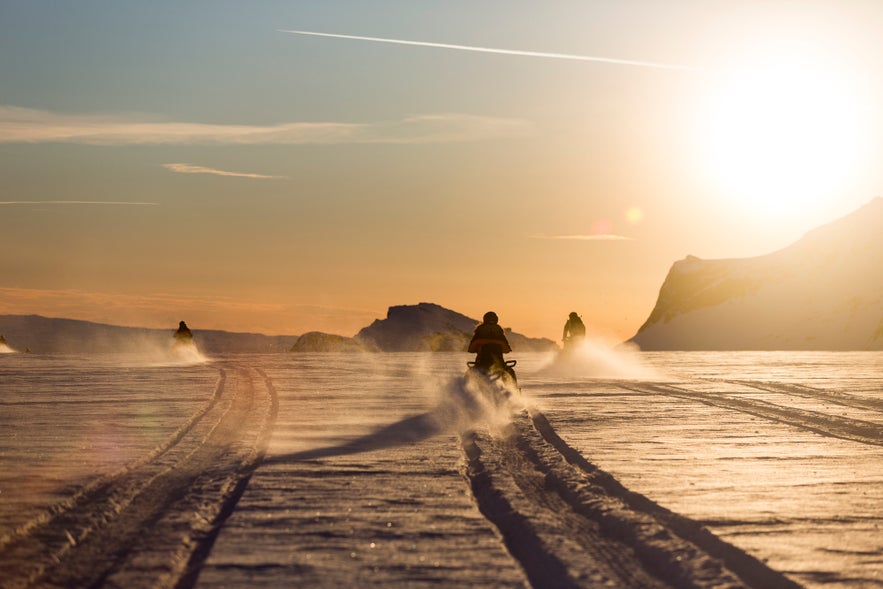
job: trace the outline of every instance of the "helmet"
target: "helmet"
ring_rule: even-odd
[[[574,319],[579,317],[577,313],[576,312],[572,312],[569,314],[569,318]]]
[[[498,316],[492,311],[488,311],[490,312],[485,313],[483,317],[483,321],[486,323],[492,323],[496,324],[498,321]]]

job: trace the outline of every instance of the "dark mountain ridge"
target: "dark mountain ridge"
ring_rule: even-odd
[[[51,354],[126,352],[136,353],[150,348],[167,347],[172,343],[176,325],[167,330],[159,329],[118,326],[71,319],[45,317],[37,315],[0,315],[0,334],[4,335],[9,346],[15,350]],[[296,340],[298,336],[269,336],[261,334],[228,332],[219,330],[194,330],[194,343],[203,353],[237,353],[252,352],[256,353],[288,351]]]
[[[338,351],[345,352],[371,351],[378,352],[409,351],[465,351],[473,330],[479,321],[431,303],[389,307],[387,318],[375,321],[353,338],[318,332],[308,332],[301,336],[291,335],[271,336],[254,333],[241,333],[216,330],[202,330],[192,324],[193,340],[199,350],[205,354],[220,353],[330,352]],[[138,352],[171,346],[176,326],[163,329],[118,326],[79,320],[28,315],[0,315],[0,332],[13,350],[48,354]],[[514,351],[532,351],[555,349],[552,340],[527,337],[507,329],[507,334]]]

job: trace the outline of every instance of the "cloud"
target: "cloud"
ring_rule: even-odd
[[[206,174],[230,177],[257,179],[284,179],[284,176],[279,176],[250,173],[246,173],[226,171],[185,163],[167,163],[162,166],[173,172],[187,174]]]
[[[691,66],[644,61],[630,60],[597,56],[592,56],[556,53],[504,49],[430,42],[338,34],[293,30],[278,29],[284,33],[366,41],[456,50],[499,54],[543,58],[597,62],[613,64],[666,69],[696,71],[701,69]]]
[[[591,234],[583,235],[579,234],[575,235],[556,235],[548,236],[541,234],[536,234],[529,236],[533,239],[558,240],[589,241],[626,241],[631,240],[634,238],[613,234],[606,233],[604,234]]]
[[[150,120],[142,115],[89,115],[67,114],[4,105],[0,105],[0,143],[72,143],[90,145],[239,145],[370,144],[423,144],[479,141],[524,134],[530,131],[530,124],[523,120],[452,113],[412,116],[400,120],[374,123],[306,122],[283,123],[274,125],[230,125]]]
[[[46,200],[42,201],[0,201],[0,206],[5,205],[109,205],[132,206],[158,206],[160,203],[150,202],[107,201],[84,201],[62,200]]]

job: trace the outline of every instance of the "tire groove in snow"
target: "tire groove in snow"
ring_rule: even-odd
[[[0,563],[4,569],[3,588],[35,586],[73,586],[166,587],[185,586],[195,578],[194,567],[198,567],[215,533],[238,499],[252,471],[263,456],[275,415],[275,392],[269,379],[262,373],[266,389],[265,399],[257,397],[250,369],[234,366],[234,387],[223,368],[213,398],[164,443],[142,459],[86,486],[71,499],[18,530],[0,546]]]
[[[603,492],[622,501],[630,509],[650,516],[671,532],[701,551],[719,560],[749,587],[766,588],[799,589],[800,585],[779,572],[771,569],[761,561],[716,536],[700,523],[678,514],[674,513],[640,494],[629,490],[611,475],[594,465],[575,449],[568,445],[556,432],[544,414],[533,408],[530,412],[535,426],[545,440],[553,446],[567,462],[584,473],[593,484],[601,488]],[[664,551],[656,556],[648,553],[648,558],[665,558]],[[719,587],[712,581],[711,586]]]
[[[699,392],[668,385],[656,384],[642,384],[622,383],[622,387],[636,392],[648,394],[657,394],[693,400],[709,405],[737,411],[811,431],[824,436],[833,437],[866,444],[883,446],[883,426],[872,422],[808,410],[784,406],[764,401],[744,399],[718,394]],[[789,392],[783,388],[774,392]]]
[[[466,457],[465,473],[480,510],[497,528],[505,544],[534,587],[654,587],[701,588],[770,587],[795,588],[799,586],[738,549],[722,541],[696,523],[667,511],[641,496],[626,490],[608,474],[598,469],[560,439],[542,413],[534,409],[515,414],[511,427],[500,436],[471,432],[461,437]]]
[[[860,397],[852,394],[824,390],[797,384],[741,380],[730,380],[724,382],[746,385],[756,389],[776,393],[780,393],[818,400],[822,400],[846,407],[877,412],[883,412],[883,400]]]
[[[219,378],[213,394],[207,402],[196,412],[175,432],[168,439],[144,456],[121,468],[107,475],[101,477],[87,484],[67,499],[55,505],[17,528],[12,532],[0,538],[0,556],[6,546],[14,542],[18,541],[32,533],[34,529],[40,526],[48,526],[68,512],[79,508],[87,499],[89,495],[98,489],[111,484],[139,467],[156,460],[176,444],[195,427],[206,413],[216,406],[222,394],[226,380],[226,373],[222,368],[219,372]]]

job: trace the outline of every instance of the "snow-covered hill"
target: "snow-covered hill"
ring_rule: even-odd
[[[815,229],[787,248],[756,258],[720,260],[703,260],[690,256],[673,264],[661,288],[657,302],[648,319],[630,341],[647,350],[883,350],[883,198],[878,197],[856,211],[832,223]]]

